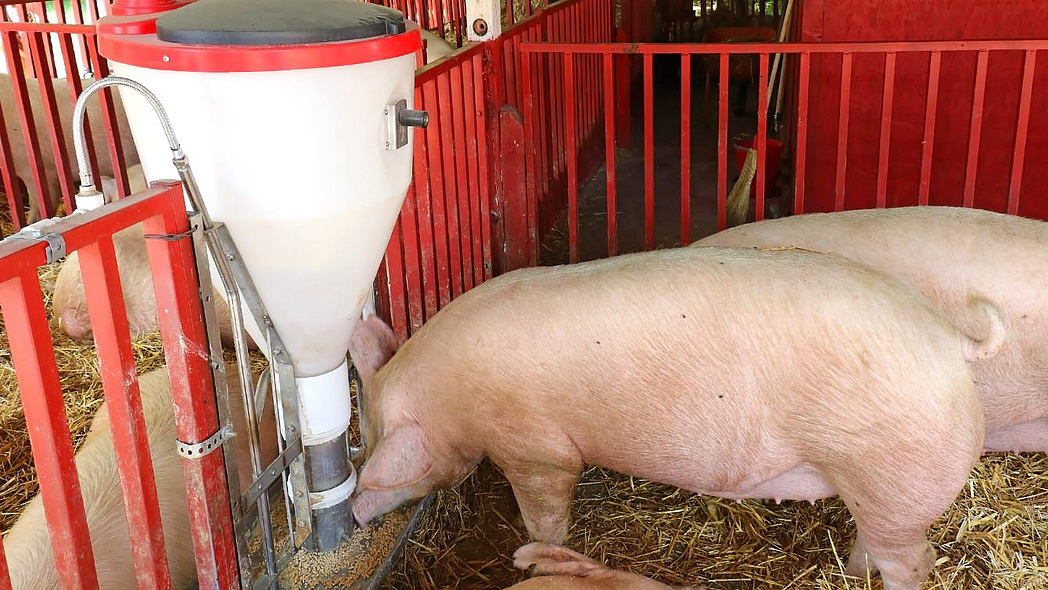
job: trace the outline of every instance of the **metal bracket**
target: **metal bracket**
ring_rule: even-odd
[[[244,506],[253,506],[259,497],[264,493],[283,475],[287,468],[303,451],[301,436],[289,444],[287,448],[275,458],[262,474],[252,484],[243,497]]]
[[[199,443],[191,444],[176,440],[178,453],[184,458],[189,459],[200,459],[214,451],[222,447],[223,444],[234,437],[235,433],[232,427],[227,425],[205,440]]]
[[[57,223],[59,218],[44,219],[23,228],[18,232],[7,237],[2,241],[15,240],[42,241],[46,242],[45,253],[47,265],[63,259],[66,255],[66,243],[62,234],[43,231],[44,229]]]

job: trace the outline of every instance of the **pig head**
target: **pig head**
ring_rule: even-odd
[[[363,526],[376,516],[383,514],[409,500],[422,497],[434,490],[452,485],[465,478],[480,459],[459,457],[430,440],[414,414],[414,409],[405,397],[384,395],[377,373],[395,354],[402,342],[377,316],[371,316],[358,323],[351,340],[350,355],[361,379],[365,401],[362,405],[361,432],[365,445],[365,462],[360,472],[352,503],[355,519]]]

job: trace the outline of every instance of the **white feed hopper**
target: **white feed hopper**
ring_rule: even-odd
[[[294,365],[298,387],[303,441],[307,449],[344,439],[351,413],[345,360],[350,338],[372,285],[412,176],[411,132],[404,124],[412,124],[416,53],[421,46],[418,28],[395,10],[354,0],[199,0],[186,3],[167,0],[124,0],[113,5],[113,15],[99,21],[99,45],[114,74],[142,83],[159,98],[194,169],[202,197],[213,220],[226,223]],[[147,180],[178,178],[161,125],[147,102],[138,93],[120,90]],[[256,326],[247,325],[256,342],[264,341]],[[351,485],[338,492],[348,497]]]

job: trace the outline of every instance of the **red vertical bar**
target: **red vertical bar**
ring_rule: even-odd
[[[438,295],[441,275],[437,271],[438,262],[436,254],[439,249],[436,244],[432,214],[432,193],[429,181],[428,152],[428,139],[430,131],[416,128],[414,135],[413,170],[413,181],[415,189],[412,194],[415,200],[418,221],[419,243],[419,255],[422,273],[424,300],[424,312],[427,320],[439,310]],[[423,100],[423,89],[416,85],[415,94],[415,108],[425,109],[427,104]]]
[[[483,271],[484,260],[482,249],[481,191],[486,178],[479,171],[480,157],[480,141],[478,123],[483,126],[483,119],[478,112],[478,105],[481,109],[483,105],[476,102],[475,77],[473,68],[474,60],[469,58],[461,63],[462,93],[463,98],[465,150],[468,167],[467,183],[469,198],[469,213],[472,242],[472,283],[477,286],[484,280]]]
[[[644,186],[645,222],[645,246],[647,250],[653,250],[655,246],[654,223],[654,117],[653,90],[653,54],[645,53],[643,57],[644,124],[644,148],[645,182]]]
[[[574,73],[574,54],[565,52],[564,57],[565,115],[567,170],[568,209],[569,263],[575,263],[579,261],[578,250],[578,180],[577,161],[578,155],[576,137],[576,115]]]
[[[71,35],[59,35],[65,68],[67,72],[79,72],[79,66],[75,58]],[[69,100],[75,103],[82,90],[82,83],[79,74],[74,74],[67,78],[70,96]],[[101,186],[97,159],[94,149],[89,149],[87,153],[95,186]],[[83,128],[86,145],[92,146],[93,144],[90,126],[85,112],[84,126]],[[70,212],[75,209],[70,193],[66,195],[66,210]],[[89,53],[85,46],[83,57],[89,60]],[[79,0],[73,0],[73,7],[79,6]],[[71,154],[71,156],[75,159],[75,154]]]
[[[42,160],[40,145],[36,130],[32,109],[28,108],[30,104],[25,71],[19,55],[17,33],[7,31],[3,34],[3,47],[7,60],[13,94],[15,95],[24,142],[32,177],[32,185],[35,191],[41,218],[54,216],[54,211]],[[24,179],[28,189],[30,185],[30,179]]]
[[[798,83],[798,104],[796,128],[796,146],[794,178],[795,182],[794,195],[794,206],[793,211],[795,215],[802,214],[804,210],[804,198],[808,125],[810,78],[810,53],[805,52],[800,55]]]
[[[1025,54],[1021,95],[1016,134],[1016,142],[1013,159],[1007,210],[1009,214],[1018,215],[1019,203],[1029,131],[1032,100],[1032,94],[1036,64],[1037,50],[1027,50]]]
[[[983,122],[983,117],[987,78],[988,61],[989,51],[983,50],[978,52],[972,114],[963,200],[964,206],[969,208],[974,206],[979,153]]]
[[[47,316],[36,268],[26,268],[19,277],[0,283],[0,302],[29,436],[59,581],[65,589],[96,589],[98,584],[89,534],[66,416],[60,382],[50,338]]]
[[[617,188],[615,142],[614,63],[612,53],[606,53],[603,57],[603,72],[605,139],[607,178],[607,248],[609,257],[617,255]]]
[[[755,139],[758,164],[756,174],[755,220],[760,221],[764,219],[766,190],[766,180],[768,176],[766,168],[767,138],[767,119],[769,98],[768,94],[769,54],[761,52],[759,59],[758,113],[757,132]],[[765,3],[761,0],[762,11]]]
[[[559,129],[552,121],[556,116],[555,108],[561,96],[555,92],[560,80],[552,77],[552,57],[548,54],[535,54],[535,57],[528,59],[538,59],[538,66],[530,71],[532,88],[537,88],[541,98],[538,109],[536,123],[540,132],[541,140],[538,145],[537,164],[541,180],[541,194],[546,195],[550,194],[550,181],[561,176],[555,162],[560,156]],[[539,38],[539,27],[532,27],[529,37]]]
[[[454,136],[452,156],[455,163],[454,176],[458,197],[457,217],[459,230],[456,236],[460,243],[462,281],[464,290],[470,290],[474,285],[473,275],[472,234],[470,188],[476,186],[467,175],[467,158],[462,156],[469,151],[465,135],[466,129],[463,92],[462,67],[461,61],[449,71],[451,95],[450,93]]]
[[[2,175],[4,192],[7,199],[12,222],[15,230],[19,230],[26,225],[26,214],[24,204],[19,196],[17,189],[18,185],[11,144],[8,133],[0,133],[0,155],[2,159],[0,163],[0,175]],[[0,129],[7,129],[7,123],[1,109],[0,112]],[[0,36],[4,41],[4,51],[11,51],[11,45],[6,42],[9,37],[5,34]]]
[[[103,238],[78,250],[83,281],[109,414],[114,447],[130,536],[131,550],[138,588],[171,588],[156,487],[130,337],[115,249],[111,238]]]
[[[489,158],[495,157],[488,149],[489,138],[487,133],[488,107],[484,99],[485,87],[498,82],[492,77],[485,76],[483,56],[480,52],[474,56],[472,64],[476,130],[478,154],[477,161],[479,180],[479,206],[483,271],[482,281],[491,278],[493,262],[492,256],[491,213],[492,191]]]
[[[537,176],[540,172],[536,170],[535,153],[535,123],[536,111],[531,80],[531,64],[532,54],[522,51],[520,64],[524,89],[524,103],[525,151],[527,207],[528,265],[537,265],[538,257],[537,230],[535,226],[535,213],[537,209],[537,192],[536,188]]]
[[[97,97],[100,101],[104,127],[113,169],[116,174],[117,186],[120,199],[130,195],[130,188],[125,172],[127,168],[122,148],[114,103],[110,88],[101,91]],[[96,39],[92,36],[89,47],[93,70],[97,80],[108,76],[108,69],[107,62],[98,54]]]
[[[45,119],[61,193],[60,197],[65,201],[67,214],[72,212],[72,201],[71,196],[74,191],[71,184],[69,160],[55,95],[52,76],[38,78],[40,97],[40,106]],[[45,71],[51,69],[43,59],[49,55],[44,50],[44,34],[30,34],[30,44],[34,48],[31,52],[38,71]],[[53,209],[48,211],[49,216],[53,213]]]
[[[876,207],[885,208],[887,201],[887,181],[889,169],[891,135],[897,54],[892,52],[886,54],[881,116],[880,143],[878,161],[878,171],[876,199]]]
[[[407,297],[404,286],[404,264],[402,243],[403,237],[403,228],[399,220],[394,227],[387,245],[386,253],[378,274],[379,293],[386,302],[389,314],[390,326],[397,335],[405,337],[409,335],[407,316]]]
[[[918,204],[926,206],[929,202],[929,198],[932,162],[934,146],[941,60],[941,51],[931,51],[930,57],[929,73],[925,119]]]
[[[681,53],[681,121],[680,125],[681,139],[681,217],[680,221],[681,241],[682,246],[687,246],[690,242],[691,214],[690,210],[691,200],[691,115],[691,66],[692,58],[690,53]]]
[[[189,238],[175,240],[146,240],[159,316],[159,321],[171,385],[171,398],[175,408],[176,431],[179,440],[189,443],[201,443],[219,430],[215,399],[193,250]],[[199,458],[182,460],[189,507],[200,589],[233,590],[240,587],[229,498],[222,453],[212,453]],[[145,220],[143,225],[146,235],[184,235],[189,228],[181,185],[169,184],[167,213]]]
[[[835,196],[835,211],[844,211],[847,174],[847,159],[851,94],[853,53],[844,53],[842,59],[842,67],[841,90],[839,112],[839,123]]]
[[[719,70],[718,129],[718,193],[717,197],[718,207],[718,232],[727,228],[726,206],[728,189],[727,182],[728,146],[727,140],[728,124],[728,111],[729,89],[728,77],[729,57],[728,53],[720,53]]]
[[[442,146],[443,138],[441,132],[442,123],[440,115],[432,118],[426,131],[428,166],[430,188],[429,212],[432,216],[432,227],[436,256],[436,267],[440,305],[441,309],[451,301],[451,280],[448,267],[453,266],[449,257],[449,234],[446,215],[442,155],[443,151]],[[441,111],[438,101],[437,80],[433,79],[425,82],[422,87],[425,105],[436,105],[435,110],[439,115]]]
[[[411,333],[420,327],[424,321],[423,289],[421,275],[420,252],[418,242],[418,231],[417,214],[414,190],[414,183],[409,188],[399,218],[399,223],[403,236],[404,279],[406,295],[407,315]]]

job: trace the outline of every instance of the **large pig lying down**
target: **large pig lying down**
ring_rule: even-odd
[[[536,576],[513,586],[509,590],[675,590],[671,587],[640,576],[612,569],[592,559],[563,547],[544,543],[532,543],[520,548],[514,555],[514,565],[520,569],[529,570]],[[676,590],[692,590],[688,588],[680,588]]]
[[[134,339],[156,331],[159,327],[155,295],[142,224],[137,224],[116,234],[113,239],[131,335]],[[93,335],[77,252],[71,252],[63,264],[56,279],[53,297],[53,312],[64,332],[76,339],[88,339]],[[233,334],[229,308],[217,290],[213,288],[213,296],[223,343],[228,346],[233,346]],[[132,193],[142,191],[148,187],[141,165],[134,165],[126,169]],[[102,182],[107,201],[116,199],[115,180],[106,177]],[[248,335],[249,348],[254,348],[254,344]]]
[[[562,544],[570,522],[570,499],[585,463],[719,497],[812,500],[840,494],[855,518],[859,535],[847,571],[862,575],[868,559],[879,568],[887,590],[917,590],[936,560],[925,531],[953,502],[981,453],[984,429],[982,411],[965,359],[992,355],[1001,343],[1000,317],[990,305],[978,302],[996,328],[984,343],[965,337],[911,287],[839,257],[801,252],[687,248],[631,255],[576,265],[515,271],[485,283],[449,304],[395,353],[397,339],[381,321],[372,317],[358,325],[350,350],[363,382],[363,432],[371,453],[361,471],[352,509],[360,525],[404,502],[458,483],[486,456],[499,466],[509,480],[533,540]]]
[[[1048,451],[1048,287],[1048,223],[980,210],[949,207],[908,207],[902,208],[803,215],[738,226],[697,242],[695,246],[763,247],[794,246],[838,254],[894,276],[916,287],[936,304],[956,326],[973,335],[986,334],[985,319],[967,305],[969,295],[976,292],[995,303],[1002,312],[1007,339],[996,358],[972,361],[971,368],[986,412],[986,451]]]
[[[125,590],[136,586],[125,514],[113,446],[107,407],[103,405],[93,420],[87,437],[75,457],[92,544],[100,590]],[[176,433],[167,369],[163,368],[140,376],[139,383],[158,495],[169,569],[174,589],[189,587],[196,579],[195,566],[181,459],[176,450]],[[38,494],[28,505],[4,539],[4,544],[13,590],[57,590],[59,586],[41,498]],[[235,437],[242,491],[251,485],[247,435]],[[235,431],[246,433],[243,408],[238,396],[231,396],[230,403]],[[276,457],[275,438],[264,436],[263,456],[267,462]],[[271,410],[264,414],[260,429],[266,434],[274,432],[274,417]],[[240,391],[235,365],[226,367],[230,391]]]

